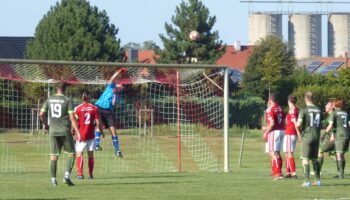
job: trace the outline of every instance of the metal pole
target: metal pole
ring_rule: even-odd
[[[228,68],[225,68],[224,75],[224,172],[229,172],[229,139],[228,135],[229,121],[229,111],[228,100],[229,96],[228,79]]]
[[[176,86],[177,102],[177,127],[178,145],[178,171],[181,172],[181,134],[180,117],[180,87],[179,82],[180,77],[179,73],[179,69],[177,69],[177,82]]]
[[[245,130],[244,130],[242,135],[241,142],[240,151],[239,160],[238,167],[241,167],[241,163],[243,152],[244,143],[245,137]]]

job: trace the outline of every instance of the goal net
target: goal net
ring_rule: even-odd
[[[225,80],[226,70],[224,66],[204,65],[157,65],[122,63],[76,62],[54,61],[12,60],[0,59],[0,173],[17,172],[47,172],[50,145],[48,135],[42,128],[38,115],[40,109],[47,97],[55,93],[52,80],[63,80],[70,84],[65,95],[72,99],[74,106],[79,105],[82,101],[80,97],[83,90],[91,91],[93,103],[97,100],[104,90],[108,81],[114,72],[123,66],[129,69],[117,81],[125,87],[118,93],[118,103],[116,107],[117,130],[120,146],[125,158],[120,159],[115,158],[113,147],[109,130],[105,130],[106,137],[100,141],[104,151],[95,152],[95,173],[132,172],[223,171],[228,171],[228,156],[227,125],[224,120],[227,115],[227,108],[224,103],[227,95]],[[65,159],[59,159],[59,170],[65,169]]]

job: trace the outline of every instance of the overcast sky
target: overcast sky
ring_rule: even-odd
[[[106,10],[111,22],[117,26],[120,31],[118,37],[121,38],[122,45],[131,42],[141,43],[147,40],[154,40],[158,45],[162,46],[159,37],[159,33],[164,33],[164,26],[165,22],[170,22],[171,16],[174,15],[176,6],[180,4],[182,0],[90,0],[91,4],[98,7],[101,10]],[[238,0],[203,0],[203,2],[209,9],[211,15],[217,16],[217,22],[213,30],[219,30],[220,38],[224,43],[231,44],[235,41],[241,41],[242,44],[246,44],[248,40],[248,11],[278,11],[282,10],[307,11],[326,11],[332,10],[338,12],[348,10],[350,13],[350,4],[338,5],[322,4],[309,4],[305,5],[295,4],[252,4],[242,3]],[[56,0],[0,0],[0,36],[33,36],[38,22],[49,9],[53,5],[58,1]],[[284,33],[287,33],[285,25]],[[324,34],[327,33],[325,28]]]

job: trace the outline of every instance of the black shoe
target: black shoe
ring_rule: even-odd
[[[284,177],[286,178],[292,178],[291,174],[289,174]]]
[[[344,176],[343,175],[339,175],[339,174],[335,176],[332,178],[339,179],[344,179]]]
[[[64,176],[63,183],[68,185],[69,186],[74,186],[73,182],[69,179],[71,178],[65,178]]]
[[[52,186],[56,187],[57,185],[57,180],[55,179],[56,180],[51,180]]]
[[[89,176],[88,175],[88,179],[94,179],[93,175]]]
[[[115,152],[116,157],[123,158],[122,152],[118,150],[119,151]]]
[[[78,174],[77,179],[81,180],[85,178],[84,177],[82,174],[81,176],[79,175]]]
[[[95,147],[95,151],[102,151],[102,147],[98,145],[98,146]]]
[[[297,175],[292,175],[291,178],[298,179]]]

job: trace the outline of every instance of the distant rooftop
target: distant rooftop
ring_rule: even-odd
[[[17,59],[23,59],[27,42],[32,39],[34,38],[32,37],[0,37],[0,58]]]

